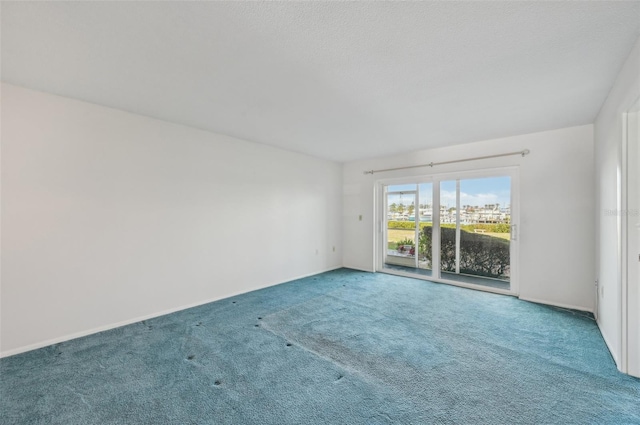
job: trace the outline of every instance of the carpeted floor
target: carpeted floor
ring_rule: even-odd
[[[432,424],[640,424],[640,380],[618,373],[591,315],[523,302],[514,298],[389,275],[365,273],[341,269],[0,360],[0,424]]]

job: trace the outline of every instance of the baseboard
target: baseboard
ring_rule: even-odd
[[[519,296],[518,298],[524,301],[532,302],[534,303],[548,305],[562,308],[575,310],[593,313],[593,308],[568,304],[559,303],[543,300],[538,299]]]
[[[356,266],[347,265],[343,265],[342,268],[345,268],[360,271],[371,273],[375,272],[375,270],[373,269],[368,269]]]
[[[285,281],[265,284],[266,285],[217,297],[180,306],[122,321],[70,334],[5,351],[0,352],[0,358],[7,357],[38,349],[49,346],[113,329],[173,313],[228,298],[289,282],[338,269],[344,268],[340,265],[290,278]]]
[[[618,370],[624,373],[621,368],[620,362],[616,351],[612,349],[612,346],[602,329],[598,320],[596,320],[597,325],[599,329],[601,335],[610,353],[610,354],[614,361]]]
[[[272,284],[256,289],[243,292],[244,293],[252,292],[256,290],[290,282],[308,277],[313,276],[324,273],[344,268],[341,264],[337,266],[333,266],[328,268],[298,276],[297,277],[291,278],[285,281]],[[232,297],[230,296],[225,298]],[[241,294],[236,294],[239,295]]]

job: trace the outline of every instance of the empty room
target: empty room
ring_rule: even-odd
[[[1,1],[0,8],[0,424],[640,424],[640,1],[424,1]]]

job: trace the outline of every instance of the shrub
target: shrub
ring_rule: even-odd
[[[483,230],[490,233],[510,233],[510,225],[506,223],[500,223],[498,224],[465,224],[461,225],[461,229],[470,232],[474,232],[476,229]],[[398,229],[411,230],[415,229],[415,222],[411,221],[392,221],[388,221],[387,227],[390,229]],[[421,230],[427,227],[432,227],[432,222],[420,222],[419,226]],[[441,224],[441,227],[446,228],[455,228],[455,223],[447,223],[445,224]]]
[[[461,229],[466,231],[473,232],[476,230],[483,230],[487,232],[494,233],[510,233],[510,225],[506,223],[498,223],[496,224],[469,224],[461,225]]]
[[[397,242],[397,245],[407,245],[414,246],[415,244],[416,243],[412,240],[408,238],[406,238]]]
[[[415,229],[415,222],[413,221],[388,221],[388,225],[387,225],[389,229],[398,229],[411,230]],[[431,226],[431,223],[421,222],[420,224],[420,228],[423,229],[424,227]]]
[[[504,239],[461,230],[460,263],[460,272],[480,276],[503,278],[509,276],[510,252],[510,242]],[[440,266],[442,271],[456,272],[456,233],[455,228],[441,226],[441,233]],[[420,250],[431,263],[432,259],[432,227],[424,227],[419,242]]]
[[[405,246],[409,246],[412,247],[408,250],[413,251],[412,254],[415,253],[415,242],[410,239],[406,238],[397,242],[396,249],[400,252],[405,252],[406,250]]]

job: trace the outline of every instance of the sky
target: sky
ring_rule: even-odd
[[[507,176],[496,177],[473,179],[460,179],[461,206],[468,205],[481,207],[487,204],[494,204],[499,203],[502,208],[510,205],[510,194],[511,178]],[[456,203],[456,184],[455,180],[441,181],[440,198],[441,196],[440,204],[449,207],[455,207]],[[432,204],[432,183],[424,183],[420,185],[419,198],[419,204]],[[407,194],[403,195],[389,195],[389,204],[402,202],[402,203],[409,206],[414,199],[413,194]],[[406,185],[392,185],[388,187],[388,191],[411,191],[416,190],[416,184],[408,184]]]

